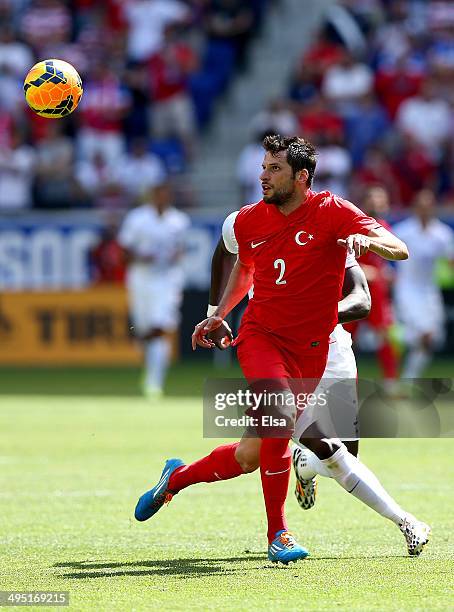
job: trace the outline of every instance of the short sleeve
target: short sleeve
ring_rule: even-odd
[[[254,262],[253,253],[250,244],[243,234],[247,232],[246,227],[248,220],[247,212],[250,207],[247,206],[239,210],[235,218],[233,227],[238,247],[238,253],[239,261],[247,266]]]
[[[347,269],[357,265],[359,265],[354,254],[354,253],[347,252],[345,267],[345,269]]]
[[[444,257],[450,260],[454,260],[454,233],[450,227],[446,225],[445,230],[446,230],[443,234],[443,257]]]
[[[128,214],[123,221],[119,231],[117,239],[119,244],[124,248],[129,249],[133,247],[136,241],[136,229],[135,216],[131,214]]]
[[[382,227],[373,217],[370,217],[349,201],[334,195],[331,208],[333,228],[336,238],[343,239],[352,234],[358,233],[367,235],[370,230]]]
[[[182,247],[186,247],[187,237],[187,232],[191,225],[191,221],[190,217],[186,214],[178,210],[177,224],[176,233],[175,241],[176,239],[177,246]]]
[[[236,237],[234,228],[235,220],[238,214],[238,211],[234,211],[234,212],[228,215],[224,221],[222,228],[222,237],[226,248],[230,253],[234,254],[238,254],[238,243]]]

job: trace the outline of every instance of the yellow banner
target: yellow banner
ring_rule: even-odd
[[[143,359],[140,348],[131,338],[129,329],[126,292],[122,286],[114,286],[96,287],[81,291],[30,292],[8,293],[0,295],[0,365],[91,365],[95,364],[116,365],[139,365]]]

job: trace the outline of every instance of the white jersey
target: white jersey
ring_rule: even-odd
[[[133,262],[129,265],[128,275],[141,275],[145,279],[165,273],[175,279],[180,278],[182,283],[182,272],[181,261],[178,256],[184,248],[186,237],[186,231],[190,224],[189,216],[175,208],[170,207],[161,214],[152,206],[147,203],[132,210],[126,215],[119,233],[118,238],[120,245],[138,256],[153,256],[153,261],[149,263]]]
[[[449,226],[437,219],[432,219],[424,229],[417,218],[413,217],[393,226],[393,232],[407,244],[411,256],[408,260],[396,262],[397,268],[396,287],[401,286],[414,291],[438,291],[434,277],[435,266],[437,259],[442,258],[454,259],[454,232]]]
[[[435,344],[439,344],[443,341],[444,333],[444,310],[441,292],[435,281],[434,275],[436,262],[439,257],[454,258],[454,233],[451,228],[437,219],[432,219],[424,229],[417,218],[412,217],[394,226],[393,232],[407,244],[410,254],[410,259],[397,263],[397,273],[394,292],[397,315],[404,327],[405,341],[410,345],[417,343],[420,337],[426,334],[430,334]]]
[[[119,244],[138,256],[153,256],[153,261],[149,263],[133,262],[128,266],[127,277],[128,298],[133,325],[138,333],[145,333],[154,328],[169,330],[175,329],[178,325],[184,278],[180,255],[184,249],[186,240],[186,231],[190,224],[189,216],[173,207],[167,209],[161,216],[152,206],[146,204],[132,210],[126,215],[118,236]]]

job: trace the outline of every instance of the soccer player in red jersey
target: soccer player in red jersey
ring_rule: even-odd
[[[348,254],[346,259],[345,275],[342,289],[343,297],[338,304],[338,324],[330,335],[328,358],[325,370],[315,395],[330,394],[329,404],[338,413],[336,419],[341,415],[343,435],[354,436],[340,440],[355,458],[358,454],[357,406],[358,402],[354,388],[354,383],[357,376],[356,362],[351,346],[351,337],[340,323],[366,318],[369,314],[371,302],[369,291],[364,273],[352,254]],[[354,466],[354,472],[350,478],[338,482],[344,489],[378,513],[396,524],[404,535],[410,556],[418,556],[428,540],[428,527],[403,509],[386,491],[372,472],[351,457],[349,461]],[[295,496],[301,508],[307,510],[314,506],[316,498],[316,485],[315,476],[332,477],[331,473],[324,462],[300,443],[300,435],[307,436],[309,424],[315,421],[326,436],[336,435],[333,427],[325,431],[325,426],[331,427],[324,419],[322,404],[311,409],[310,405],[299,417],[292,438],[295,443],[292,449],[292,457],[296,478]],[[222,229],[222,236],[213,255],[212,262],[209,312],[214,311],[222,296],[229,276],[236,260],[238,245],[234,230],[234,221],[239,212],[233,212],[225,219]],[[262,439],[250,436],[251,432],[247,429],[235,450],[235,458],[246,473],[259,468]],[[221,349],[226,349],[234,338],[226,321],[207,336]],[[191,473],[197,464],[192,464],[181,477],[184,483],[191,482]],[[252,287],[248,295],[254,295]]]
[[[371,295],[372,305],[367,323],[376,333],[378,344],[377,355],[384,378],[385,388],[392,392],[398,375],[398,359],[390,338],[390,329],[393,323],[392,305],[389,293],[390,270],[384,260],[371,251],[364,254],[358,262],[362,267],[367,279]],[[381,218],[389,212],[389,200],[387,192],[383,187],[376,185],[367,190],[362,208],[366,214],[374,216],[384,228],[390,229],[386,221]],[[347,325],[346,328],[354,337],[361,324],[358,320]]]
[[[315,193],[310,188],[316,165],[316,151],[309,142],[297,137],[284,138],[277,135],[264,138],[265,155],[261,177],[263,200],[240,210],[234,226],[239,248],[239,255],[222,298],[214,313],[195,327],[192,346],[215,346],[205,335],[223,324],[224,319],[254,284],[254,297],[249,301],[236,342],[239,361],[247,381],[274,380],[277,388],[292,395],[290,379],[300,379],[307,394],[315,389],[326,366],[329,336],[337,322],[337,304],[341,294],[347,249],[358,257],[370,250],[388,259],[406,259],[408,254],[405,244],[349,202],[328,192]],[[303,558],[309,553],[288,533],[284,512],[291,461],[288,445],[290,434],[284,430],[284,437],[263,437],[260,452],[260,470],[268,524],[269,560],[286,562]],[[207,477],[219,480],[229,479],[244,473],[235,455],[238,444],[220,446],[207,457],[187,467],[178,459],[168,460],[157,485],[141,497],[136,508],[136,519],[145,521],[157,512],[167,497],[193,483],[207,481]],[[341,441],[309,437],[301,439],[302,443],[324,461],[333,478],[347,487],[349,482],[359,483],[358,467]]]

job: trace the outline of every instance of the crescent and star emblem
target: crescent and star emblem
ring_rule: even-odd
[[[295,241],[298,245],[303,246],[307,244],[309,240],[310,241],[314,239],[314,237],[312,234],[308,234],[306,231],[302,230],[296,233],[295,237]],[[304,234],[308,237],[305,241],[301,241],[300,237]]]

